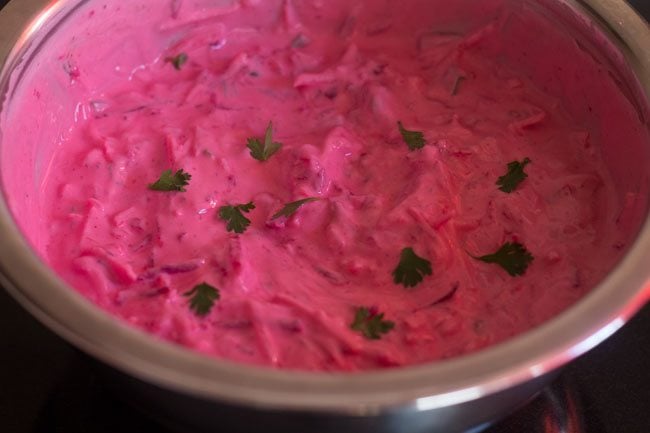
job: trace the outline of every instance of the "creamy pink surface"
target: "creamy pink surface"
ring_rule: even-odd
[[[563,104],[512,66],[494,59],[491,49],[510,43],[501,36],[502,18],[463,32],[431,28],[417,11],[388,2],[382,9],[342,2],[250,2],[193,15],[173,8],[168,23],[199,22],[219,13],[217,24],[191,26],[163,52],[106,91],[81,98],[78,119],[46,172],[44,209],[49,231],[45,248],[47,259],[62,277],[100,307],[147,332],[216,357],[282,368],[317,370],[359,370],[413,364],[461,355],[500,342],[550,319],[586,294],[617,261],[630,233],[618,223],[625,214],[590,129],[573,118]],[[522,242],[536,258],[523,277],[512,277],[496,265],[479,262],[469,255],[491,254],[507,241]],[[411,290],[394,283],[391,275],[405,246],[432,262],[433,274]],[[379,340],[368,340],[350,328],[356,306],[374,307],[396,326]],[[192,313],[183,294],[202,281],[219,288],[222,297],[204,319]],[[229,232],[217,215],[219,206],[254,201],[250,228],[240,236]],[[282,149],[265,163],[253,159],[245,145],[248,137],[262,137],[271,120]],[[531,158],[527,178],[512,195],[498,190],[495,183],[509,161]],[[193,175],[186,192],[155,192],[147,188],[166,169],[182,169]],[[426,147],[410,152],[397,130],[397,122],[425,134]],[[289,219],[270,220],[287,202],[318,196]],[[72,89],[88,80],[72,59],[62,59]],[[179,72],[165,58],[184,52],[190,58]],[[464,78],[453,95],[457,77]]]

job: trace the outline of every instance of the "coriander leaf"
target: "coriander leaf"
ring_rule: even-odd
[[[286,204],[280,211],[276,213],[272,216],[272,220],[277,219],[283,216],[285,217],[289,217],[295,213],[302,206],[307,203],[320,200],[318,198],[306,198]]]
[[[278,142],[273,142],[272,136],[273,134],[273,125],[270,121],[265,133],[264,144],[257,138],[248,138],[248,142],[247,146],[250,150],[250,153],[252,157],[260,161],[266,161],[282,147],[282,144]]]
[[[190,308],[199,316],[204,316],[208,314],[212,308],[215,301],[220,299],[220,294],[218,289],[206,283],[198,284],[192,289],[182,295],[190,298]]]
[[[517,242],[506,242],[496,253],[479,257],[474,257],[475,259],[480,260],[486,263],[492,263],[497,264],[503,268],[509,275],[514,276],[523,275],[534,258],[530,252],[521,244]]]
[[[496,184],[500,186],[499,190],[507,193],[511,193],[517,188],[519,184],[525,180],[529,176],[524,171],[525,166],[531,162],[530,158],[525,158],[522,162],[514,161],[507,164],[507,171],[506,175],[499,177]]]
[[[156,191],[175,191],[184,192],[186,191],[185,186],[187,186],[192,177],[190,174],[181,169],[174,173],[170,170],[164,170],[158,180],[154,183],[149,185],[149,189]]]
[[[188,55],[185,53],[181,53],[174,57],[167,57],[164,61],[171,63],[174,67],[177,70],[181,70],[183,66],[188,60]]]
[[[386,334],[394,328],[395,323],[384,319],[384,313],[377,313],[368,308],[362,307],[358,307],[356,310],[354,320],[350,325],[351,329],[359,332],[368,339],[376,340],[381,338],[381,334]]]
[[[420,257],[415,253],[413,249],[409,247],[410,248],[404,248],[401,252],[399,264],[393,272],[394,282],[397,284],[402,284],[406,287],[413,287],[422,281],[425,275],[432,275],[432,269],[430,261]]]
[[[401,121],[398,121],[398,127],[401,135],[404,140],[408,146],[410,150],[415,150],[423,148],[425,144],[423,132],[406,130],[403,125]]]
[[[243,213],[247,213],[256,208],[252,201],[246,204],[222,206],[219,210],[219,218],[227,222],[227,230],[240,234],[244,232],[250,224],[252,222],[244,216]]]

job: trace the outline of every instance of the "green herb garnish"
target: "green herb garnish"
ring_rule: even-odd
[[[247,213],[256,208],[252,201],[246,204],[222,206],[219,210],[219,218],[227,222],[227,230],[240,234],[244,232],[250,224],[252,222],[242,214]]]
[[[523,275],[534,258],[530,252],[521,244],[517,242],[506,242],[496,253],[479,257],[474,257],[475,259],[480,260],[486,263],[492,263],[497,264],[503,268],[509,275],[514,276]]]
[[[167,57],[165,60],[173,65],[176,70],[181,70],[183,66],[188,60],[188,55],[185,53],[181,53],[174,57]]]
[[[422,132],[418,131],[412,131],[405,129],[401,121],[398,121],[398,127],[401,135],[404,140],[408,146],[410,150],[415,150],[420,149],[425,146],[424,136]]]
[[[514,161],[507,164],[507,173],[499,178],[496,184],[500,186],[499,190],[508,193],[513,192],[518,186],[522,182],[529,176],[524,171],[525,166],[531,162],[530,158],[525,158],[522,162]]]
[[[280,211],[276,213],[272,216],[272,220],[277,219],[281,217],[289,217],[295,213],[302,206],[307,203],[320,200],[317,198],[306,198],[286,204]]]
[[[204,316],[208,314],[212,308],[216,300],[220,300],[220,294],[218,289],[206,283],[198,284],[192,289],[184,294],[183,296],[190,298],[189,307],[199,316]]]
[[[422,281],[425,275],[431,275],[432,271],[431,262],[418,256],[411,247],[401,250],[400,261],[397,267],[393,272],[393,276],[395,284],[402,284],[406,287],[413,287]]]
[[[375,340],[381,338],[381,334],[385,334],[392,330],[395,326],[394,322],[386,320],[383,320],[384,316],[384,313],[376,313],[365,307],[357,307],[354,319],[350,326],[351,330],[359,331],[362,335],[368,339]]]
[[[175,191],[186,192],[185,185],[186,187],[193,176],[181,169],[174,173],[170,170],[164,170],[158,180],[154,183],[149,185],[149,189],[156,191]]]
[[[270,121],[265,134],[264,142],[263,145],[259,138],[248,138],[248,142],[247,147],[250,149],[250,153],[252,157],[260,161],[266,161],[282,147],[282,144],[278,142],[273,142],[273,125]]]

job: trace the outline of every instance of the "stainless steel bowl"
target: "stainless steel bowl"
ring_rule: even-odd
[[[650,297],[650,220],[646,209],[644,226],[620,263],[595,290],[563,314],[528,333],[475,354],[448,361],[386,371],[351,374],[312,373],[277,371],[210,359],[153,338],[124,325],[100,311],[60,280],[41,260],[20,231],[17,220],[39,216],[22,214],[7,204],[11,186],[5,180],[0,204],[0,281],[20,303],[47,326],[83,350],[116,369],[123,393],[139,397],[141,403],[163,415],[198,429],[222,431],[267,431],[278,425],[286,432],[364,431],[383,432],[405,432],[460,431],[497,418],[529,398],[553,377],[558,368],[590,349],[621,327]],[[650,28],[623,0],[529,0],[555,18],[558,24],[569,27],[589,46],[596,47],[594,55],[611,65],[613,76],[637,113],[641,127],[648,131],[650,83]],[[13,0],[0,14],[0,64],[4,65],[0,77],[0,156],[6,158],[12,106],[22,79],[36,66],[44,44],[56,35],[59,26],[92,0]],[[647,192],[650,158],[639,163],[632,174]],[[640,154],[650,155],[650,140]]]

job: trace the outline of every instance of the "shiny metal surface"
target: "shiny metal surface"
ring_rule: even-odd
[[[284,431],[297,431],[295,420],[309,424],[312,432],[329,431],[334,419],[348,424],[337,424],[337,431],[424,432],[444,428],[446,432],[468,428],[504,413],[540,389],[560,367],[591,348],[613,333],[649,299],[650,291],[650,219],[645,225],[626,257],[599,287],[566,313],[529,333],[476,354],[449,361],[388,371],[360,373],[355,375],[287,372],[240,365],[206,358],[172,345],[155,340],[140,332],[120,324],[92,305],[58,279],[37,257],[21,235],[8,209],[3,195],[0,205],[0,232],[3,240],[0,244],[0,280],[31,313],[59,334],[102,361],[137,378],[133,392],[147,399],[159,409],[187,416],[192,412],[204,415],[196,418],[205,429],[220,425],[216,415],[228,416],[232,412],[265,428],[268,423],[286,422],[289,413],[293,418]],[[554,4],[566,14],[590,17],[619,48],[631,70],[626,69],[619,59],[613,59],[628,86],[625,90],[641,112],[647,114],[650,91],[650,28],[623,0],[537,0],[541,4]],[[2,142],[2,113],[10,102],[15,80],[10,80],[10,72],[16,77],[29,65],[41,42],[55,33],[57,24],[79,5],[91,0],[13,0],[0,14],[0,63],[3,67],[0,77],[0,146],[9,146]]]

